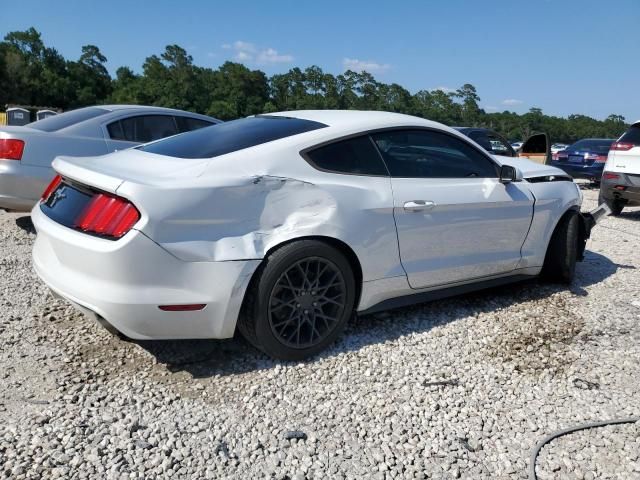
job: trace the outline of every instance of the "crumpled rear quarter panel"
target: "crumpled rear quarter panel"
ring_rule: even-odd
[[[279,163],[265,160],[262,165],[254,165],[259,174],[251,173],[251,162],[238,166],[239,159],[234,163],[232,155],[212,160],[209,173],[195,179],[150,186],[126,182],[118,189],[118,194],[131,198],[139,206],[143,218],[137,228],[178,258],[187,261],[227,261],[263,258],[270,249],[291,239],[313,236],[327,236],[342,241],[351,247],[360,260],[364,281],[405,274],[400,264],[395,227],[390,179],[383,177],[344,175],[317,171],[295,152],[288,159],[287,177],[276,168]]]

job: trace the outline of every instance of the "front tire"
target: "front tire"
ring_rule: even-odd
[[[542,272],[543,277],[553,282],[570,284],[575,276],[575,268],[578,256],[578,250],[580,230],[580,223],[579,213],[574,211],[568,211],[561,219],[552,235],[547,251]]]
[[[323,350],[337,338],[353,313],[356,289],[354,273],[346,257],[337,249],[323,242],[315,240],[301,240],[290,243],[275,251],[266,258],[249,288],[238,324],[239,330],[250,343],[272,357],[284,360],[301,360],[317,354]]]

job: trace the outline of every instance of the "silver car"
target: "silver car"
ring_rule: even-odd
[[[51,179],[55,174],[51,166],[53,159],[60,155],[81,157],[102,155],[180,133],[206,127],[221,122],[214,118],[184,111],[165,108],[133,105],[106,105],[82,108],[70,111],[22,126],[0,126],[0,209],[20,211],[29,211],[37,202]]]

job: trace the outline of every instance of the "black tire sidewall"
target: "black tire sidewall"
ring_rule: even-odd
[[[292,243],[275,252],[266,265],[257,284],[256,304],[254,310],[254,325],[257,339],[265,353],[277,358],[287,360],[300,360],[314,355],[323,350],[339,336],[349,319],[353,314],[355,299],[356,288],[354,275],[351,267],[345,256],[335,248],[320,241],[307,240]],[[282,274],[295,263],[308,257],[319,257],[328,260],[337,266],[343,275],[346,287],[346,300],[344,312],[333,331],[325,338],[317,344],[310,347],[297,349],[286,345],[279,341],[273,333],[269,320],[268,306],[272,290]]]
[[[570,284],[574,277],[578,254],[578,246],[580,230],[579,221],[579,213],[575,211],[568,211],[561,219],[555,229],[549,244],[543,269],[544,276],[550,280]]]

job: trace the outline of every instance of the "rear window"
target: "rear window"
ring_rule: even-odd
[[[177,123],[180,133],[199,129],[214,125],[216,123],[207,121],[200,119],[190,117],[176,116],[175,119]]]
[[[575,143],[569,146],[566,150],[573,152],[592,152],[600,154],[607,154],[614,140],[582,140]]]
[[[631,143],[637,146],[640,146],[640,125],[634,125],[630,127],[630,129],[617,141],[625,143]]]
[[[43,131],[50,132],[57,131],[87,120],[103,115],[109,112],[109,110],[95,107],[88,107],[70,111],[28,124],[29,127]]]
[[[196,130],[150,144],[138,147],[141,150],[162,155],[180,158],[210,158],[226,154],[287,137],[326,127],[327,125],[317,122],[294,118],[264,115],[231,121]]]

